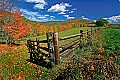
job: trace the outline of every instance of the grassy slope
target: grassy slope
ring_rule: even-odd
[[[27,47],[23,45],[24,46],[19,46],[19,47],[9,52],[8,52],[4,55],[0,56],[0,70],[1,74],[0,72],[0,77],[4,77],[5,80],[9,80],[11,77],[11,79],[18,78],[24,80],[31,80],[29,79],[33,80],[37,79],[39,77],[40,80],[46,80],[50,79],[50,80],[60,74],[57,72],[60,72],[59,67],[62,66],[63,68],[63,64],[61,64],[57,66],[52,69],[47,70],[46,68],[39,66],[37,66],[31,63],[29,63],[25,60],[29,59],[29,55],[27,51]],[[110,29],[105,29],[103,30],[104,34],[103,33],[104,37],[104,42],[108,43],[107,41],[112,39],[112,43],[110,41],[109,44],[110,44],[114,43],[114,45],[117,45],[118,44],[118,47],[120,46],[118,43],[120,42],[119,36],[120,30]],[[60,38],[62,36],[66,36],[71,34],[69,33],[74,34],[79,33],[79,30],[77,29],[73,29],[75,30],[68,30],[70,31],[68,34],[68,31],[60,32],[60,36],[59,34]],[[118,48],[118,49],[118,53],[120,49]],[[113,38],[110,36],[114,36]],[[68,61],[69,60],[65,59],[66,60]],[[117,40],[117,43],[116,42]],[[117,63],[118,65],[118,62]],[[23,74],[25,75],[22,75]]]
[[[73,35],[81,33],[80,32],[80,30],[86,31],[91,29],[91,27],[80,27],[78,28],[73,28],[68,30],[64,30],[64,31],[58,33],[59,38],[62,37]],[[43,36],[32,37],[28,37],[26,38],[27,40],[30,39],[35,40],[37,38],[41,40],[46,40],[46,35],[41,35]],[[61,44],[65,43],[63,44],[68,43],[71,41],[76,39],[70,39],[66,41],[61,41],[60,44]],[[26,40],[23,39],[23,40],[26,44]],[[93,27],[93,29],[94,29],[94,28]]]
[[[56,73],[56,70],[58,70],[60,65],[57,65],[59,66],[53,68],[52,70],[48,70],[45,68],[43,68],[39,66],[37,66],[37,68],[33,65],[35,64],[29,63],[25,60],[29,59],[29,56],[28,51],[26,46],[21,46],[17,48],[8,52],[4,55],[0,56],[0,72],[3,72],[1,73],[4,78],[7,79],[11,76],[14,78],[19,78],[20,76],[20,78],[28,80],[29,79],[35,79],[37,75],[38,76],[41,76],[42,80],[43,80],[46,79],[44,80],[57,76],[55,75],[59,73]],[[61,32],[60,33],[59,37],[67,36],[71,35],[78,34],[81,29],[85,31],[88,29],[91,29],[86,27],[82,28],[76,28],[68,30]],[[20,74],[21,72],[25,74],[25,77],[21,77]],[[45,35],[39,37],[41,38],[39,39],[43,38],[41,39],[45,39]],[[39,75],[37,74],[38,70],[40,70],[40,74]],[[48,72],[51,73],[53,74],[48,75]],[[33,39],[36,37],[32,38]]]
[[[120,71],[120,64],[119,66],[120,62],[120,29],[103,29],[103,44],[105,45],[104,48],[105,46],[105,51],[108,55],[109,56],[116,56],[116,60],[114,62],[117,66]]]

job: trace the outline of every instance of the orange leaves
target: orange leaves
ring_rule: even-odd
[[[37,70],[37,73],[40,74],[41,70],[39,70],[41,69]]]
[[[60,31],[71,29],[73,27],[71,25],[67,25],[65,26],[61,26],[59,27]]]
[[[47,31],[50,32],[54,32],[54,30],[53,26],[46,26],[42,25],[38,27],[37,25],[36,28],[40,35],[42,35],[46,33]]]
[[[24,25],[24,23],[21,19],[22,12],[21,14],[21,11],[18,15],[17,12],[15,15],[14,13],[14,18],[10,20],[9,19],[10,23],[6,22],[3,24],[3,27],[6,32],[8,32],[8,35],[15,40],[18,39],[22,38],[22,37],[26,36],[26,34],[28,31],[29,27]]]
[[[35,64],[32,65],[35,67],[37,67],[37,65]]]
[[[49,26],[49,32],[54,32],[54,30],[53,26]]]
[[[62,31],[65,29],[64,26],[60,26],[59,28],[61,32]]]
[[[8,74],[9,78],[13,77],[12,76],[12,74]]]
[[[17,47],[17,46],[10,44],[12,45],[0,44],[0,54],[2,54],[6,52],[7,51],[12,50]]]
[[[22,72],[20,72],[20,76],[23,77],[26,75]]]
[[[36,28],[40,35],[42,35],[46,33],[47,31],[50,32],[55,32],[55,30],[59,31],[67,30],[72,28],[72,26],[70,25],[58,26],[59,27],[50,26],[46,26],[42,25],[40,26],[36,26]],[[59,29],[60,30],[58,30],[58,29]]]
[[[104,52],[104,48],[99,48],[99,52],[102,52],[100,53]]]
[[[114,60],[115,60],[115,58],[111,56],[109,56],[109,59]]]
[[[94,66],[92,64],[91,69],[91,70],[95,70]]]

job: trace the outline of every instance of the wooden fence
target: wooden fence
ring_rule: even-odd
[[[60,63],[60,57],[64,57],[71,53],[73,51],[80,47],[81,47],[81,42],[83,38],[89,39],[90,36],[94,35],[94,33],[99,32],[97,31],[101,28],[98,28],[93,30],[92,29],[88,31],[88,30],[85,32],[82,31],[84,30],[80,30],[80,33],[78,34],[64,37],[58,38],[58,34],[57,32],[51,33],[46,33],[47,39],[48,40],[41,40],[41,41],[37,39],[35,41],[31,40],[29,40],[27,41],[29,53],[30,53],[30,59],[36,59],[40,58],[39,55],[42,55],[42,59],[44,55],[46,59],[46,56],[50,61],[55,62],[56,65]],[[63,45],[59,45],[59,43],[60,41],[64,41],[65,39],[65,41],[72,38],[76,38],[77,36],[77,39],[68,43]],[[47,47],[43,47],[42,44],[47,44]],[[48,52],[47,54],[43,52],[44,51]]]

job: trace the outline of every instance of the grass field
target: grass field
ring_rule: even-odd
[[[86,31],[91,29],[93,27],[80,27],[78,28],[73,28],[68,30],[64,30],[64,31],[58,33],[58,35],[59,37],[63,37],[73,35],[81,33],[80,32],[80,30]],[[35,40],[37,38],[41,40],[46,40],[46,35],[41,35],[43,36],[31,37],[26,37],[25,39],[30,39]],[[24,39],[23,37],[23,41],[26,42],[26,40],[24,40]],[[96,28],[97,28],[97,27],[96,26]],[[94,29],[95,28],[93,28],[93,29]]]
[[[107,54],[107,56],[112,56],[117,58],[114,60],[114,64],[115,62],[117,66],[120,71],[120,64],[119,66],[120,62],[120,29],[103,29],[103,42],[105,50],[105,51]]]
[[[58,33],[59,38],[68,36],[78,34],[80,33],[80,30],[83,30],[84,32],[88,30],[91,30],[91,28],[94,29],[98,28],[96,27],[80,27],[78,28],[73,28],[68,30],[64,30],[64,31]],[[28,39],[36,40],[37,37],[39,40],[46,40],[46,38],[47,40],[46,35],[41,35],[43,36],[31,37],[24,38],[21,40],[25,43],[26,43]],[[75,37],[77,38],[73,38],[66,40],[59,41],[59,46],[62,45],[66,44],[79,38],[80,37]],[[18,40],[17,43],[20,43]],[[44,45],[47,46],[47,44]]]
[[[78,50],[72,52],[70,56],[67,57],[69,58],[62,59],[61,63],[53,68],[52,69],[48,69],[44,67],[25,61],[30,58],[29,55],[27,48],[25,45],[22,45],[18,46],[13,48],[15,49],[10,50],[5,52],[0,55],[0,79],[7,80],[54,80],[55,78],[63,73],[65,68],[71,68],[70,71],[72,71],[71,73],[73,73],[72,76],[71,80],[75,79],[77,80],[81,79],[82,80],[87,80],[88,76],[86,78],[86,69],[87,69],[83,63],[79,62],[80,61],[85,61],[85,62],[90,59],[93,54],[92,53],[94,49],[90,49],[92,50],[90,52],[87,48],[87,50],[82,50],[78,49]],[[112,54],[112,55],[116,55],[119,56],[120,52],[120,38],[119,33],[120,35],[120,30],[118,29],[103,29],[102,32],[103,32],[102,37],[103,35],[103,46],[105,50],[104,50],[108,57]],[[90,65],[87,64],[90,68],[91,69],[95,68],[95,71],[93,77],[99,79],[107,80],[110,78],[105,78],[105,74],[101,72],[99,75],[99,67],[98,69],[97,66],[100,66],[96,64],[93,68],[92,63],[88,64]],[[81,28],[75,28],[75,29],[68,30],[59,33],[59,37],[60,37],[77,34],[79,33],[79,31]],[[120,70],[119,61],[120,59],[118,57],[114,60],[113,60],[118,70],[119,68]],[[66,62],[70,62],[72,60],[70,59],[74,60],[72,59],[74,58],[76,64],[69,64]],[[42,36],[38,38],[42,39],[41,38],[45,39],[45,36]],[[91,28],[82,28],[82,29],[86,30]],[[88,72],[88,73],[92,73],[90,69]],[[81,54],[85,54],[83,56],[79,55]],[[75,57],[71,58],[71,56],[75,55],[73,56]],[[84,75],[81,73],[84,73],[85,71],[85,74]],[[106,69],[108,68],[100,67]],[[102,58],[105,56],[101,56]],[[32,38],[35,39],[36,37]],[[111,67],[110,65],[109,69]],[[69,70],[65,70],[68,71],[69,71]],[[92,48],[94,48],[93,46]],[[96,54],[95,56],[97,56]],[[112,68],[111,70],[113,70]],[[97,69],[98,71],[96,71]],[[78,64],[79,63],[81,64]],[[83,67],[80,67],[81,66]],[[68,75],[68,72],[67,73]]]

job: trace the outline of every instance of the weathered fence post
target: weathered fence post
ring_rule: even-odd
[[[80,30],[80,35],[81,33],[80,38],[80,48],[82,48],[81,42],[83,35],[83,30]]]
[[[38,38],[36,38],[37,46],[36,45],[37,49],[37,59],[39,56],[39,42]]]
[[[60,62],[60,56],[59,51],[58,38],[58,33],[56,32],[54,33],[53,34],[54,47],[55,59],[55,64],[59,64]]]
[[[80,34],[84,33],[83,32],[83,30],[80,30]],[[80,39],[82,36],[84,35],[80,35]]]
[[[33,52],[32,54],[32,48],[31,50],[32,46],[31,40],[28,40],[27,43],[29,48],[28,48],[30,55],[30,59],[33,59],[33,54],[32,56]]]
[[[49,36],[50,38],[50,33],[46,33],[47,39],[48,42],[47,42],[49,54],[49,57],[51,57],[50,50],[50,43]]]
[[[91,36],[92,34],[92,27],[91,29]]]
[[[50,58],[48,59],[54,62],[55,61],[54,58],[55,60],[54,50],[53,37],[53,33],[51,32],[47,33],[46,32],[47,39],[48,43],[47,41],[49,55],[48,57]],[[51,38],[50,39],[50,37],[51,37]]]
[[[87,37],[89,35],[89,31],[87,29]]]
[[[88,29],[87,31],[87,40],[86,43],[88,47],[89,45],[89,43],[90,39],[89,41],[91,34],[89,33],[91,33]]]

